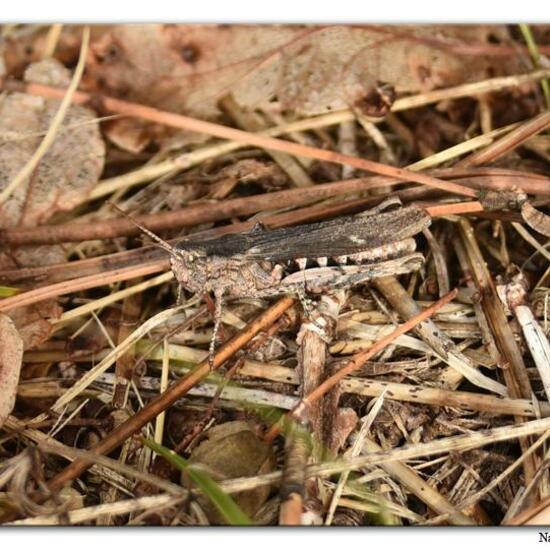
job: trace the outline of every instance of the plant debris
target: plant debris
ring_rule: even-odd
[[[58,26],[9,25],[0,29],[0,429],[0,523],[12,525],[514,525],[543,523],[548,515],[550,478],[546,449],[550,433],[549,260],[550,154],[548,98],[550,31],[545,25],[152,25]],[[59,126],[53,122],[65,96],[71,101]],[[48,135],[53,139],[34,165],[28,164]],[[426,222],[413,227],[401,213],[415,212]],[[238,290],[221,301],[221,288],[229,279]]]

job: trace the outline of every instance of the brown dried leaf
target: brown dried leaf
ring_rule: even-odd
[[[73,106],[68,111],[61,129],[52,145],[42,159],[30,178],[16,189],[13,194],[0,208],[0,229],[19,225],[30,226],[43,223],[57,212],[69,209],[82,201],[92,189],[103,170],[105,147],[100,135],[95,113],[88,108]],[[20,93],[4,96],[0,102],[0,190],[4,189],[30,158],[36,149],[59,107],[60,102]],[[71,74],[55,60],[46,60],[30,66],[26,74],[27,80],[62,87],[68,86]]]
[[[216,480],[232,479],[239,477],[247,477],[270,472],[273,468],[274,462],[270,446],[260,439],[246,422],[234,421],[218,425],[205,432],[207,438],[198,445],[191,454],[190,463],[199,464],[207,468],[207,472]],[[270,491],[269,487],[258,487],[258,488],[233,494],[233,498],[247,515],[252,516],[265,503]],[[215,523],[223,523],[222,519],[213,506],[205,502],[203,506],[210,519]]]
[[[48,39],[48,33],[51,27],[46,25],[20,25],[7,30],[3,28],[0,43],[0,57],[7,73],[16,78],[20,78],[30,63],[38,62],[43,58]],[[62,63],[68,65],[75,64],[80,51],[82,35],[82,25],[64,25],[55,48],[54,57]],[[108,30],[107,25],[91,25],[91,38],[96,38]]]
[[[270,66],[269,57],[303,31],[300,27],[278,26],[178,25],[150,24],[146,25],[119,25],[92,44],[87,65],[87,83],[91,88],[125,97],[130,100],[158,106],[174,112],[189,112],[201,117],[208,118],[219,113],[216,104],[219,96],[229,92],[239,81],[266,62]],[[271,81],[261,88],[267,88],[266,97],[271,93],[273,85]]]
[[[59,318],[63,311],[55,299],[48,299],[32,305],[14,309],[9,312],[9,316],[13,321],[19,332],[25,350],[31,349],[48,340],[52,332],[53,327],[50,320]]]
[[[230,91],[241,106],[252,109],[275,99],[285,108],[304,115],[321,113],[364,101],[378,103],[376,88],[382,83],[399,92],[413,92],[477,80],[522,69],[514,56],[489,56],[480,51],[491,42],[508,40],[505,26],[436,26],[395,27],[252,25],[118,25],[93,43],[89,60],[87,84],[90,88],[168,110],[208,118],[218,115],[217,100]]]
[[[133,119],[124,118],[110,121],[104,125],[104,132],[107,138],[120,149],[136,154],[141,152],[149,145],[151,138],[147,124],[137,119]]]
[[[23,354],[23,345],[22,340],[12,320],[7,316],[0,313],[0,422],[0,426],[2,425],[14,407]]]

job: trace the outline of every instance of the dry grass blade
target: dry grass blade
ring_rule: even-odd
[[[186,497],[160,494],[162,495],[146,496],[128,500],[123,500],[116,502],[97,505],[66,512],[65,517],[59,514],[54,514],[41,516],[10,522],[6,525],[23,526],[68,525],[80,525],[95,520],[104,516],[109,517],[130,514],[137,511],[146,510],[153,513],[167,507],[177,506]]]
[[[550,419],[546,418],[502,427],[456,436],[449,437],[427,443],[406,446],[388,451],[383,451],[371,453],[367,456],[350,459],[342,463],[335,462],[313,467],[308,470],[308,474],[322,473],[324,474],[335,473],[393,461],[406,461],[414,458],[431,456],[443,453],[462,452],[491,444],[534,435],[550,429]]]
[[[550,126],[550,112],[543,112],[540,115],[512,130],[506,135],[487,147],[483,150],[473,154],[467,158],[457,163],[457,166],[478,166],[492,162],[519,146],[527,140],[537,134],[543,131]]]
[[[165,262],[163,263],[144,265],[113,270],[109,272],[95,275],[87,276],[34,289],[0,301],[0,311],[10,311],[20,307],[28,305],[45,300],[48,298],[55,297],[70,293],[93,288],[120,281],[123,281],[155,273],[159,271],[163,271]]]
[[[501,302],[497,294],[493,280],[481,253],[471,225],[467,220],[460,220],[459,224],[461,235],[468,258],[469,265],[476,285],[483,299],[481,305],[494,335],[495,341],[499,351],[510,367],[503,372],[506,383],[509,389],[510,396],[529,399],[532,393],[531,386],[521,352],[516,343]],[[530,456],[524,465],[527,479],[531,480],[536,468],[536,459]],[[521,441],[523,451],[531,444],[527,441]],[[522,417],[517,417],[520,422]]]
[[[454,506],[435,489],[425,481],[411,468],[401,462],[392,462],[390,463],[382,464],[382,468],[388,472],[393,477],[398,480],[410,491],[429,506],[433,510],[441,514],[448,514],[449,522],[452,525],[472,526],[477,523],[467,515],[461,512]],[[373,441],[367,438],[363,443],[362,454],[378,453],[383,449]]]
[[[489,390],[503,396],[507,394],[507,389],[501,384],[483,375],[473,367],[471,361],[458,350],[451,339],[442,334],[432,321],[428,320],[417,327],[416,331],[420,334],[424,341],[447,363],[475,385]],[[394,277],[384,277],[376,280],[375,284],[397,311],[406,319],[410,319],[419,314],[421,310]]]
[[[130,335],[119,345],[104,359],[97,365],[89,371],[70,389],[52,405],[51,410],[55,412],[59,412],[71,401],[90,385],[99,375],[103,373],[114,364],[118,357],[122,355],[141,338],[151,330],[159,325],[168,321],[171,317],[184,310],[185,306],[180,306],[162,311],[144,323]]]

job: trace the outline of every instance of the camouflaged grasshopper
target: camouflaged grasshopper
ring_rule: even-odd
[[[195,293],[213,293],[215,298],[214,328],[208,358],[212,361],[221,319],[223,299],[256,298],[295,293],[305,305],[305,296],[360,284],[378,277],[405,273],[417,270],[423,263],[423,255],[415,252],[416,244],[413,236],[429,226],[432,218],[422,209],[415,206],[400,207],[400,202],[390,198],[377,207],[354,216],[346,216],[327,221],[271,230],[257,224],[251,232],[244,234],[227,234],[220,237],[206,240],[186,239],[172,246],[145,228],[140,228],[170,253],[171,266],[180,288]]]

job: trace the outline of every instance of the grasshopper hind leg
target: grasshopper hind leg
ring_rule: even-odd
[[[214,324],[212,336],[209,347],[209,352],[208,359],[209,365],[211,370],[214,370],[214,359],[217,339],[219,331],[221,325],[223,302],[223,292],[215,292],[215,301],[214,320]]]

